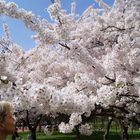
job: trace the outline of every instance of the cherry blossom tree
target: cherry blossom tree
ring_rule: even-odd
[[[69,133],[76,127],[82,133],[91,134],[90,127],[86,123],[95,116],[110,116],[118,120],[120,124],[122,140],[128,140],[128,136],[127,132],[129,123],[133,121],[140,124],[139,115],[140,117],[140,34],[140,1],[136,0],[123,0],[125,1],[116,0],[112,7],[107,6],[102,0],[96,0],[101,7],[101,9],[97,9],[90,5],[81,16],[77,17],[75,10],[76,5],[74,1],[71,5],[71,13],[67,14],[65,10],[61,8],[61,2],[56,0],[48,7],[48,11],[53,22],[51,23],[44,19],[40,19],[31,12],[21,9],[15,4],[10,2],[0,1],[0,14],[4,14],[11,17],[23,20],[27,28],[37,32],[37,34],[33,37],[36,42],[36,47],[28,52],[25,52],[16,45],[13,44],[7,49],[10,50],[0,56],[5,60],[0,62],[1,83],[3,82],[10,81],[1,88],[1,99],[4,99],[12,101],[16,108],[28,110],[33,107],[36,107],[39,112],[56,116],[60,113],[69,115],[70,116],[68,124],[63,122],[59,125],[60,132]]]

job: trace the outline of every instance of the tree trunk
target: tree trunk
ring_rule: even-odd
[[[31,134],[31,140],[36,140],[36,131],[33,131],[32,129]]]
[[[113,118],[109,119],[109,122],[108,122],[106,130],[103,137],[104,140],[108,140],[109,132],[111,124],[113,120]]]
[[[76,134],[76,140],[80,140],[80,137],[79,126],[75,126]]]
[[[124,122],[122,121],[124,120],[120,120],[119,122],[121,131],[120,134],[121,136],[121,140],[129,140],[128,133],[128,126],[125,126]]]
[[[41,113],[38,117],[37,115],[37,119],[35,123],[33,124],[35,125],[31,125],[30,122],[29,117],[29,113],[27,109],[26,112],[26,119],[27,125],[30,131],[30,135],[31,134],[28,139],[31,140],[36,140],[36,130],[38,126],[39,122],[40,123],[42,116],[42,115]]]

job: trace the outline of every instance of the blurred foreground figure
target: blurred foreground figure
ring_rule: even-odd
[[[14,119],[12,113],[12,107],[10,103],[5,101],[0,101],[0,140],[6,140],[7,135],[12,134],[14,131],[14,127],[15,129],[14,124]]]

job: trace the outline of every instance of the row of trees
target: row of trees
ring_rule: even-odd
[[[78,137],[76,138],[80,139],[79,132],[89,135],[92,133],[88,124],[95,116],[105,116],[113,118],[119,122],[121,130],[121,140],[128,140],[128,134],[127,134],[129,123],[134,122],[140,125],[140,40],[140,1],[136,0],[123,0],[125,1],[116,0],[112,8],[108,7],[102,0],[96,0],[102,8],[100,9],[96,9],[90,6],[85,10],[81,16],[77,17],[75,10],[76,5],[74,1],[71,5],[71,13],[67,14],[65,10],[61,8],[61,2],[56,0],[47,8],[53,23],[49,23],[46,19],[41,19],[33,14],[32,12],[21,9],[14,3],[10,2],[0,1],[0,15],[4,15],[21,20],[25,23],[26,27],[36,32],[34,38],[36,42],[36,46],[32,50],[25,52],[17,45],[11,42],[8,30],[8,26],[4,24],[4,35],[0,41],[0,46],[2,47],[0,57],[0,100],[9,100],[14,106],[16,112],[26,112],[18,114],[18,117],[25,118],[32,135],[33,140],[36,140],[36,127],[44,114],[52,118],[56,118],[62,115],[62,114],[68,116],[68,121],[61,120],[59,127],[60,132],[65,133],[69,133],[75,128],[77,131]],[[35,124],[31,125],[29,120],[34,120],[35,117]],[[31,117],[29,119],[29,113]]]

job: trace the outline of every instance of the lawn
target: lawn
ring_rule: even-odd
[[[37,140],[73,140],[75,139],[75,135],[74,133],[70,134],[61,134],[57,132],[53,133],[55,134],[50,135],[46,135],[43,133],[39,133],[38,131],[37,136]],[[86,140],[84,139],[91,140],[103,140],[102,135],[103,137],[103,132],[99,131],[95,131],[91,136],[81,136],[81,140]],[[119,136],[118,132],[117,132],[111,131],[113,132],[110,132],[109,140],[120,140],[120,136]],[[140,131],[134,131],[132,135],[131,131],[129,134],[129,136],[131,139],[135,139],[135,138],[140,140]],[[21,135],[23,139],[24,137],[24,140],[26,140],[28,133],[26,132],[22,132],[24,133],[19,133],[20,137]],[[11,140],[9,136],[6,140]]]

